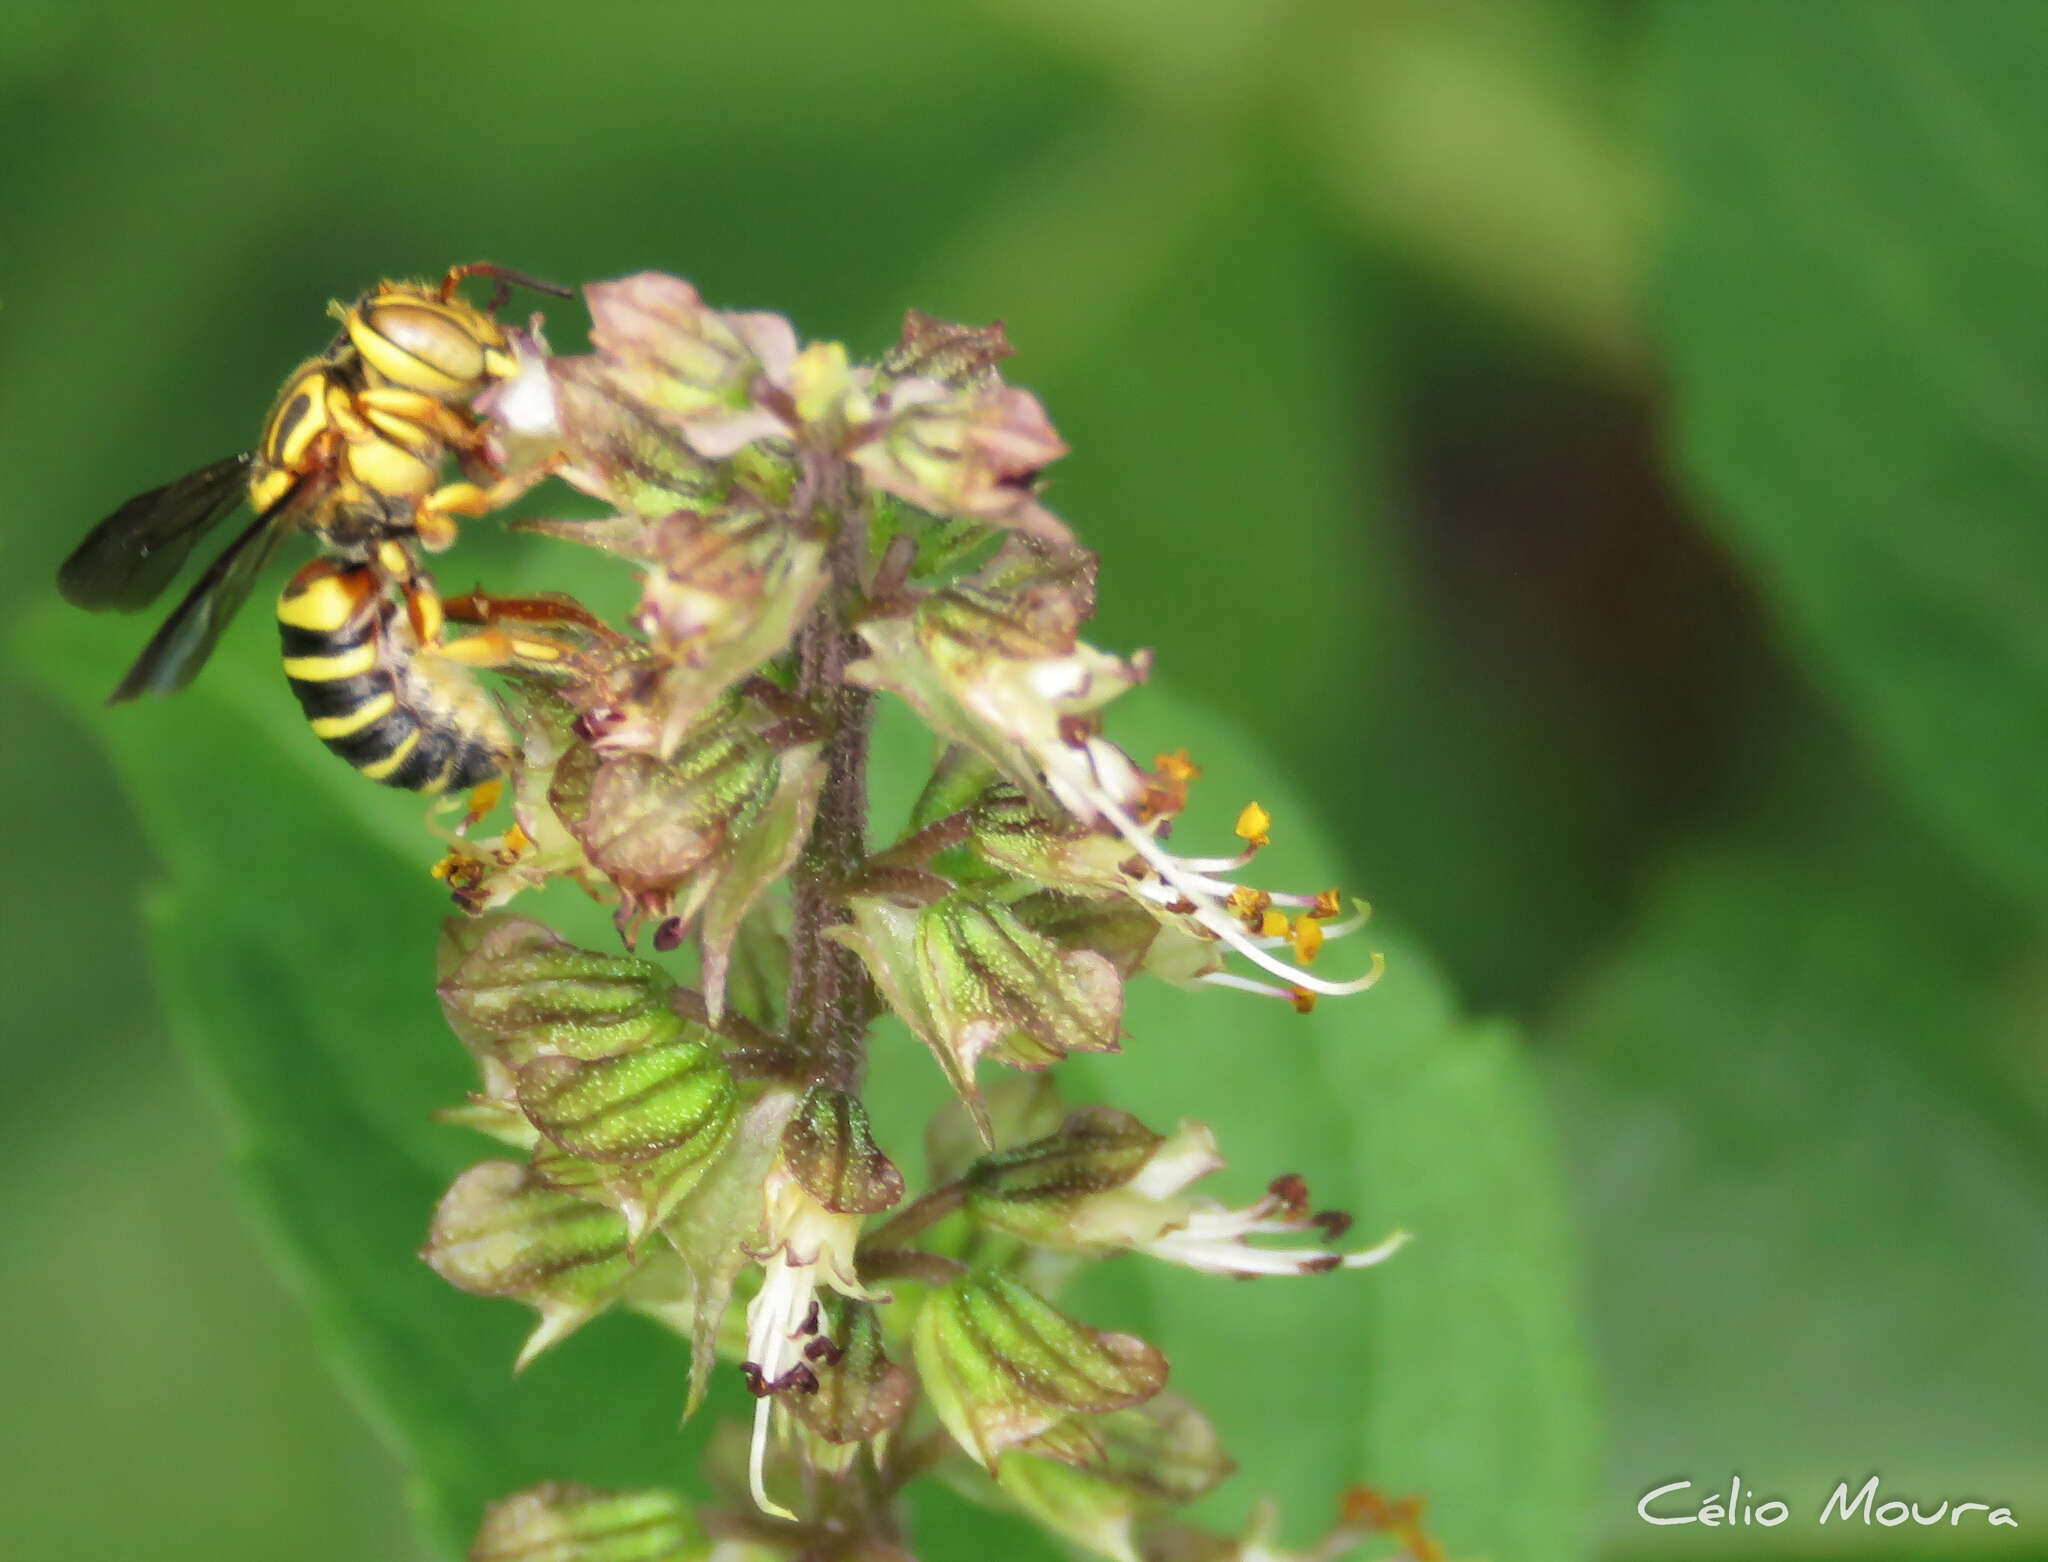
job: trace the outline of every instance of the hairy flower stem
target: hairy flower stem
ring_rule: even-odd
[[[848,920],[835,895],[863,865],[866,847],[867,763],[874,695],[845,681],[844,668],[861,653],[861,641],[845,624],[860,596],[858,569],[865,532],[865,516],[851,504],[842,507],[828,558],[832,584],[800,632],[798,696],[819,714],[829,728],[824,750],[827,773],[811,833],[792,875],[793,905],[787,1013],[789,1038],[808,1060],[810,1081],[857,1093],[863,1072],[866,1029],[875,1010],[865,967],[855,951],[822,936],[827,928]]]

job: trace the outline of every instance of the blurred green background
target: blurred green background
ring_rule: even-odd
[[[169,860],[181,886],[213,860],[178,832],[208,804],[276,850],[227,866],[282,900],[352,896],[347,841],[406,837],[416,811],[355,784],[298,727],[254,608],[206,681],[267,715],[283,769],[204,697],[112,715],[74,697],[109,681],[148,630],[51,610],[55,563],[94,520],[128,494],[246,443],[288,366],[325,340],[320,308],[380,277],[487,258],[576,282],[656,265],[691,277],[714,303],[786,314],[873,353],[907,308],[1007,323],[1015,380],[1039,391],[1074,450],[1049,497],[1104,558],[1096,640],[1157,647],[1172,686],[1272,758],[1341,855],[1347,881],[1429,954],[1464,1008],[1539,1082],[1546,1129],[1525,1144],[1446,1140],[1415,1163],[1544,1175],[1560,1156],[1572,1233],[1540,1246],[1563,1275],[1534,1352],[1568,1358],[1584,1339],[1604,1429],[1559,1453],[1540,1415],[1469,1450],[1460,1480],[1486,1491],[1528,1463],[1560,1474],[1559,1516],[1506,1556],[2048,1554],[2048,13],[2031,0],[981,0],[485,6],[13,3],[0,10],[0,606],[15,650],[1,687],[8,1328],[0,1332],[0,1490],[11,1554],[33,1558],[418,1558],[374,1374],[318,1353],[350,1329],[288,1240],[272,1265],[236,1209],[233,1156],[250,1154],[245,1080],[200,1080],[176,1058],[143,950],[142,889]],[[1840,1480],[1883,1475],[1886,1497],[1995,1499],[2024,1527],[1816,1527],[1820,1500]],[[1652,1529],[1633,1504],[1651,1485],[1746,1485],[1795,1511],[1781,1528]],[[232,920],[185,919],[177,947],[222,949],[216,985],[233,986]],[[1429,1370],[1514,1355],[1516,1341],[1449,1338]],[[478,537],[470,555],[507,576],[539,570],[533,551]],[[337,990],[355,990],[367,955],[344,937],[322,952]],[[324,854],[315,776],[356,835]],[[1434,1492],[1452,1547],[1486,1527]],[[1466,1393],[1415,1364],[1417,1401]],[[100,744],[122,728],[126,791]]]

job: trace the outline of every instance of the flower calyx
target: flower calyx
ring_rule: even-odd
[[[794,865],[810,832],[825,778],[820,745],[744,699],[730,699],[692,729],[673,755],[665,760],[648,751],[606,755],[594,744],[573,745],[554,769],[549,801],[566,829],[580,842],[592,868],[614,886],[620,899],[615,921],[628,938],[644,920],[655,919],[667,947],[696,925],[704,957],[704,993],[714,1022],[722,1014],[725,978],[734,942],[748,909]]]
[[[523,1346],[514,1366],[518,1370],[624,1296],[638,1263],[629,1248],[627,1225],[622,1216],[548,1184],[524,1164],[494,1160],[472,1167],[458,1178],[437,1207],[421,1257],[446,1281],[471,1294],[513,1298],[538,1311],[541,1320]]]
[[[901,1173],[875,1143],[867,1110],[856,1094],[819,1084],[807,1090],[782,1134],[782,1160],[790,1175],[819,1206],[831,1213],[869,1215],[889,1210],[901,1200],[906,1187]]]
[[[511,1077],[518,1068],[544,1054],[586,1059],[608,1056],[672,1038],[680,1026],[671,1004],[676,984],[659,966],[633,955],[580,949],[533,919],[499,913],[476,919],[452,918],[445,924],[438,954],[438,997],[451,1028],[484,1066],[486,1095],[514,1099]]]
[[[701,1562],[712,1550],[680,1496],[661,1490],[605,1491],[567,1482],[548,1482],[492,1502],[466,1555],[466,1562]]]
[[[975,1080],[976,1065],[984,1055],[1025,1070],[1042,1069],[1075,1052],[1115,1052],[1121,1032],[1122,982],[1111,960],[1091,950],[1066,949],[1029,927],[1002,903],[960,893],[923,907],[906,907],[878,898],[855,898],[851,922],[830,933],[860,955],[885,999],[930,1050],[989,1141],[986,1114]]]
[[[540,1056],[519,1067],[514,1086],[521,1112],[555,1148],[583,1166],[565,1169],[556,1156],[536,1159],[537,1172],[555,1184],[591,1188],[626,1219],[629,1241],[637,1246],[696,1186],[729,1139],[738,1106],[738,1090],[712,1032],[678,1019],[673,1036],[626,1052],[589,1060],[555,1054]]]
[[[1140,1562],[1139,1525],[1208,1494],[1235,1469],[1210,1423],[1195,1407],[1171,1392],[1162,1392],[1144,1404],[1092,1418],[1089,1424],[1099,1447],[1078,1464],[1059,1458],[1056,1452],[1039,1455],[1028,1442],[1003,1460],[996,1470],[997,1486],[1010,1501],[1039,1522],[1083,1548],[1118,1562]]]
[[[1088,1418],[1146,1402],[1163,1387],[1168,1372],[1165,1358],[1154,1347],[1130,1335],[1095,1330],[1070,1319],[1019,1282],[996,1273],[979,1270],[929,1293],[919,1310],[913,1335],[916,1368],[937,1416],[958,1445],[979,1464],[993,1472],[1006,1454],[1023,1447],[1069,1462],[1090,1462],[1102,1458],[1102,1443]]]

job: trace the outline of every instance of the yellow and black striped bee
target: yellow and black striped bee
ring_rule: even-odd
[[[517,371],[510,340],[495,315],[514,284],[566,297],[566,291],[486,263],[452,268],[439,285],[388,282],[338,311],[343,328],[326,351],[295,369],[267,415],[257,446],[132,498],[93,529],[59,569],[59,590],[73,604],[92,610],[137,611],[153,602],[176,575],[198,540],[246,498],[255,517],[215,559],[152,638],[108,701],[179,691],[193,679],[286,535],[304,529],[331,557],[367,566],[418,593],[432,590],[412,566],[412,547],[441,552],[455,540],[455,516],[480,515],[509,503],[541,476],[541,471],[497,477],[480,464],[480,427],[468,404],[478,393]],[[498,288],[483,309],[459,297],[458,284],[472,274],[494,278]],[[486,483],[441,481],[449,454]]]
[[[429,649],[439,640],[439,625],[419,622],[424,596],[395,596],[385,567],[321,557],[300,570],[285,587],[277,606],[286,675],[316,736],[369,780],[430,794],[468,789],[496,779],[510,755],[511,736],[499,709],[462,662]]]
[[[576,642],[606,637],[605,627],[580,606],[563,597],[490,598],[477,591],[443,602],[418,572],[402,579],[389,544],[380,558],[357,564],[326,556],[307,564],[288,581],[277,606],[286,676],[316,736],[369,780],[433,795],[484,786],[503,774],[511,753],[512,736],[497,703],[476,681],[472,668],[489,667],[540,675],[572,664]],[[481,628],[452,639],[446,638],[443,614]],[[476,802],[471,814],[480,814],[489,803]]]

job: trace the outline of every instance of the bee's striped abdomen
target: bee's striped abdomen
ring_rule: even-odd
[[[420,664],[411,628],[374,567],[320,558],[301,570],[288,584],[277,603],[285,671],[315,735],[368,779],[427,794],[473,787],[500,774],[506,756],[507,739],[498,713],[465,669],[449,666],[431,672]]]

